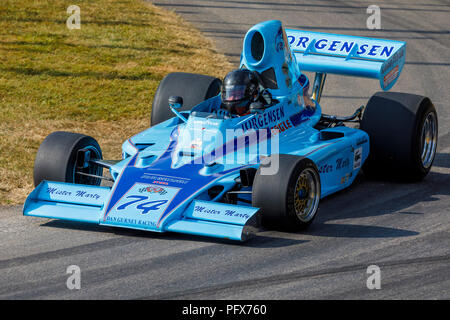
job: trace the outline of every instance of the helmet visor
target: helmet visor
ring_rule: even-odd
[[[241,85],[239,86],[225,86],[223,90],[222,91],[222,100],[225,101],[237,101],[241,100],[245,98],[246,87],[245,85]]]

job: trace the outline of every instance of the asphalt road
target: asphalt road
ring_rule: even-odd
[[[281,19],[286,27],[318,31],[406,40],[408,44],[406,66],[394,90],[427,95],[435,102],[439,118],[439,147],[433,169],[424,182],[415,184],[366,181],[362,175],[350,189],[323,200],[318,218],[306,233],[260,232],[255,238],[244,244],[178,234],[158,234],[102,227],[45,219],[23,218],[19,206],[0,209],[0,299],[88,299],[92,298],[209,299],[450,299],[450,110],[448,104],[450,96],[450,5],[448,1],[328,1],[324,0],[314,1],[173,1],[157,0],[156,4],[176,11],[211,37],[232,62],[237,62],[243,37],[249,26],[264,20]],[[327,113],[350,114],[379,89],[377,81],[328,76],[322,104]],[[366,29],[366,7],[377,3],[381,8],[382,30],[371,31]],[[72,264],[81,268],[81,290],[68,290],[65,284],[69,276],[65,271]],[[381,289],[369,290],[366,285],[369,265],[378,265],[381,271]]]

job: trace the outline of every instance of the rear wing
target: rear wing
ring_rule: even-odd
[[[322,73],[330,73],[344,75],[379,79],[380,85],[383,90],[388,90],[394,85],[402,70],[405,61],[406,51],[406,42],[390,40],[333,34],[286,29],[286,34],[291,50],[295,56],[301,70],[306,71]]]

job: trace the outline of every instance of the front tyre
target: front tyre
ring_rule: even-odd
[[[253,184],[252,197],[252,207],[260,207],[261,221],[262,225],[267,228],[277,228],[290,231],[297,231],[306,229],[317,215],[321,193],[321,189],[320,176],[316,166],[311,160],[297,156],[281,154],[268,157],[269,162],[276,161],[273,157],[279,157],[279,166],[278,173],[271,175],[264,175],[261,166],[256,172]]]
[[[60,131],[52,133],[46,137],[39,147],[35,160],[34,169],[34,183],[36,187],[43,180],[92,185],[100,185],[101,179],[89,176],[87,175],[93,175],[102,176],[102,167],[95,165],[90,165],[86,168],[76,168],[76,162],[77,152],[81,149],[88,149],[91,153],[91,158],[102,159],[102,152],[100,146],[94,138],[82,134]]]

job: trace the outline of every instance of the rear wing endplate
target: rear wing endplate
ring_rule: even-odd
[[[383,90],[388,90],[394,85],[400,74],[405,63],[406,49],[406,42],[390,40],[333,34],[286,29],[286,33],[290,47],[298,62],[300,70],[305,71],[324,73],[330,73],[351,76],[372,78],[379,79],[380,85]]]

